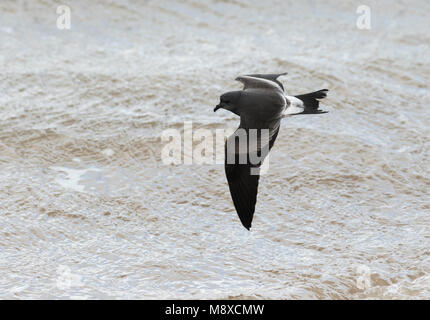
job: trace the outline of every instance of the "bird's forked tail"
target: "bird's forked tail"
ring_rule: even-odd
[[[319,106],[319,100],[317,99],[322,99],[326,97],[327,95],[328,89],[322,89],[317,91],[301,95],[294,96],[302,101],[303,101],[304,107],[304,111],[300,113],[303,114],[312,114],[327,113],[327,111],[318,110]]]

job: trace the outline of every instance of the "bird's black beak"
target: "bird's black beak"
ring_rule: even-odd
[[[214,112],[215,112],[219,109],[223,107],[221,106],[223,105],[219,104],[214,108]]]

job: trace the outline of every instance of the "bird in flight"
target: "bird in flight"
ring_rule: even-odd
[[[250,230],[255,209],[261,165],[273,146],[279,131],[281,118],[305,114],[321,114],[326,112],[319,109],[319,100],[326,97],[328,90],[324,89],[315,92],[294,96],[287,95],[282,84],[277,78],[287,73],[278,74],[253,74],[238,77],[234,80],[240,81],[244,86],[243,90],[227,92],[221,95],[219,104],[215,107],[214,112],[221,108],[240,116],[240,124],[237,130],[225,141],[225,171],[232,199],[236,210],[241,222],[246,229]]]

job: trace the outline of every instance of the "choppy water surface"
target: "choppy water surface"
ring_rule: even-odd
[[[371,11],[371,30],[359,30],[356,26],[358,1],[273,1],[272,5],[259,1],[115,1],[71,1],[72,30],[60,30],[56,28],[57,1],[3,1],[0,6],[0,298],[314,298],[319,299],[342,298],[430,298],[429,155],[430,95],[428,77],[430,73],[429,1],[367,1]],[[282,80],[291,95],[324,88],[331,90],[322,108],[331,112],[325,115],[295,117],[284,121],[270,159],[270,171],[261,178],[259,199],[251,233],[242,228],[231,202],[222,165],[164,165],[160,159],[163,129],[183,129],[184,121],[193,121],[193,128],[219,129],[236,127],[239,119],[226,112],[212,113],[220,93],[241,87],[233,79],[242,73],[289,72]]]

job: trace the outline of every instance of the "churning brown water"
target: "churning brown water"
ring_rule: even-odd
[[[57,29],[57,6],[64,3],[49,0],[25,1],[2,0],[0,10],[0,298],[271,298],[275,299],[430,298],[430,182],[429,163],[430,109],[429,76],[430,72],[429,1],[275,1],[270,2],[237,0],[215,1],[70,1],[71,30]],[[222,165],[166,165],[161,161],[162,133],[165,129],[183,130],[184,121],[192,121],[193,128],[220,129],[237,127],[238,119],[227,111],[212,112],[221,93],[242,87],[232,79],[243,73],[290,72],[282,80],[291,95],[328,87],[331,91],[322,104],[328,114],[286,118],[271,154],[269,172],[261,178],[257,207],[251,233],[242,227],[232,205]],[[371,9],[371,29],[357,28],[357,8],[364,3]]]

